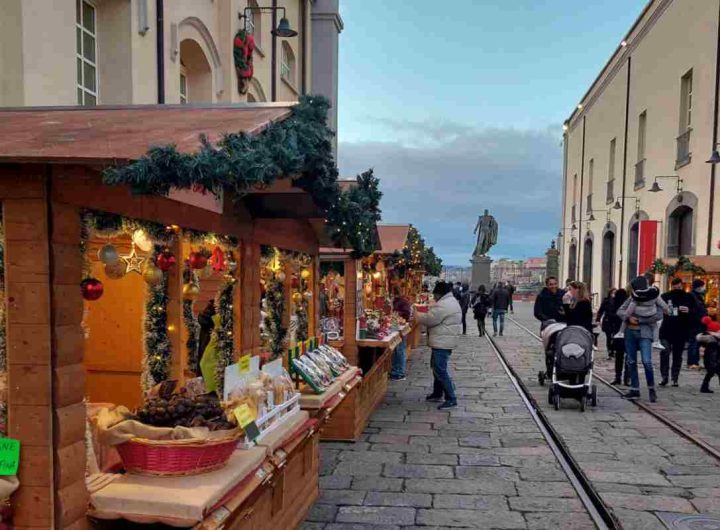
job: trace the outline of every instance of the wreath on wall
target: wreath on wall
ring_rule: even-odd
[[[240,29],[236,34],[233,41],[233,51],[234,63],[237,75],[239,94],[243,95],[247,94],[249,87],[249,81],[254,77],[253,56],[255,45],[254,36],[244,29]]]

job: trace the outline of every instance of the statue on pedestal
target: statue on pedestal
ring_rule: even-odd
[[[493,216],[489,214],[489,211],[485,208],[484,215],[479,217],[474,232],[477,236],[477,241],[473,256],[474,258],[479,257],[486,256],[491,247],[497,244],[498,230],[498,224]]]

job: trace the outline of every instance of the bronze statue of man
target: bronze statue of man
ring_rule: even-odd
[[[483,216],[479,216],[474,232],[477,236],[477,241],[473,256],[474,257],[484,257],[490,249],[493,246],[497,244],[498,231],[498,224],[493,216],[488,213],[490,212],[486,209]]]

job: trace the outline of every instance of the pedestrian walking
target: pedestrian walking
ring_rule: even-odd
[[[407,337],[403,336],[401,342],[394,350],[392,360],[392,366],[390,374],[390,379],[396,381],[406,380]],[[412,306],[407,298],[403,295],[398,287],[394,287],[393,291],[394,295],[392,307],[394,312],[398,313],[400,317],[409,322],[412,316]]]
[[[433,290],[433,294],[436,304],[432,305],[427,314],[417,313],[417,323],[426,326],[428,330],[428,344],[431,349],[431,364],[434,379],[433,386],[433,392],[425,398],[429,401],[444,401],[438,408],[442,410],[457,407],[457,399],[452,381],[448,369],[448,362],[453,350],[456,346],[461,327],[461,309],[459,304],[452,294],[452,285],[441,281],[436,284]]]
[[[621,319],[618,317],[617,312],[629,297],[626,289],[620,288],[615,293],[611,307],[606,312],[604,318],[608,324],[614,355],[614,361],[615,377],[611,384],[629,386],[630,379],[629,374],[625,360],[625,343],[624,338],[615,338],[615,334],[619,331],[622,323]]]
[[[699,347],[696,336],[705,330],[701,320],[708,314],[705,304],[705,293],[706,289],[704,280],[696,279],[692,283],[692,289],[691,294],[695,300],[695,312],[690,319],[690,325],[688,341],[688,354],[687,364],[689,369],[698,369],[700,360]]]
[[[563,305],[563,298],[565,291],[559,288],[559,282],[557,278],[553,276],[548,276],[545,281],[545,286],[538,295],[535,301],[534,308],[534,317],[542,323],[551,320],[559,322],[564,321],[565,317]]]
[[[506,287],[500,282],[499,282],[491,294],[491,303],[493,327],[493,336],[497,336],[499,329],[499,335],[503,337],[505,317],[510,304],[510,294]]]
[[[509,309],[511,314],[514,314],[514,310],[513,299],[516,289],[511,282],[507,282],[507,289],[509,293],[510,297],[509,302]]]
[[[583,327],[593,334],[593,316],[592,305],[588,288],[586,283],[574,281],[570,284],[569,291],[564,298],[564,308],[566,317],[566,321],[569,326],[578,326]]]
[[[635,303],[635,299],[641,298],[643,293],[647,292],[650,288],[648,280],[645,276],[639,276],[631,282],[629,288],[630,296],[617,311],[617,315],[626,325],[624,336],[628,370],[630,374],[630,390],[623,396],[628,399],[635,399],[640,397],[640,388],[637,364],[637,356],[639,350],[644,368],[646,380],[649,391],[649,398],[652,403],[657,401],[652,360],[652,345],[657,323],[663,318],[663,311],[656,303],[655,312],[652,316],[642,316],[635,313],[640,305]],[[631,310],[631,304],[637,309]]]
[[[480,285],[476,294],[472,301],[473,313],[474,318],[477,322],[479,336],[482,337],[486,334],[485,325],[485,321],[490,305],[490,300],[489,296],[486,292],[486,289],[484,285]]]
[[[609,358],[614,358],[614,353],[613,336],[614,334],[611,330],[610,320],[607,316],[614,304],[614,299],[617,289],[611,288],[599,307],[596,318],[596,322],[600,323],[601,329],[605,334],[606,338],[606,347]]]
[[[466,321],[467,313],[470,307],[470,303],[471,297],[469,286],[467,283],[461,284],[461,292],[459,302],[461,308],[462,316],[462,334],[465,335],[467,334],[467,323]]]
[[[716,374],[720,380],[720,323],[713,321],[708,315],[701,320],[705,327],[705,332],[698,337],[698,342],[704,346],[704,362],[706,370],[706,374],[701,385],[700,393],[715,393],[709,387],[709,383]]]
[[[673,278],[670,290],[661,296],[668,306],[668,313],[662,322],[660,330],[660,339],[665,349],[661,351],[660,356],[661,386],[666,386],[672,377],[672,387],[677,387],[681,368],[683,351],[690,334],[690,324],[697,311],[695,297],[691,294],[684,291],[682,280],[678,278]]]

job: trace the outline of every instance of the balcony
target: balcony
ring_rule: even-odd
[[[676,139],[677,145],[677,155],[675,168],[677,169],[691,163],[690,141],[692,129],[689,129]]]
[[[645,165],[646,159],[642,159],[635,164],[635,172],[634,187],[636,190],[641,188],[645,186]]]
[[[606,204],[612,204],[614,200],[614,183],[615,181],[616,180],[612,179],[607,181],[606,198]]]

